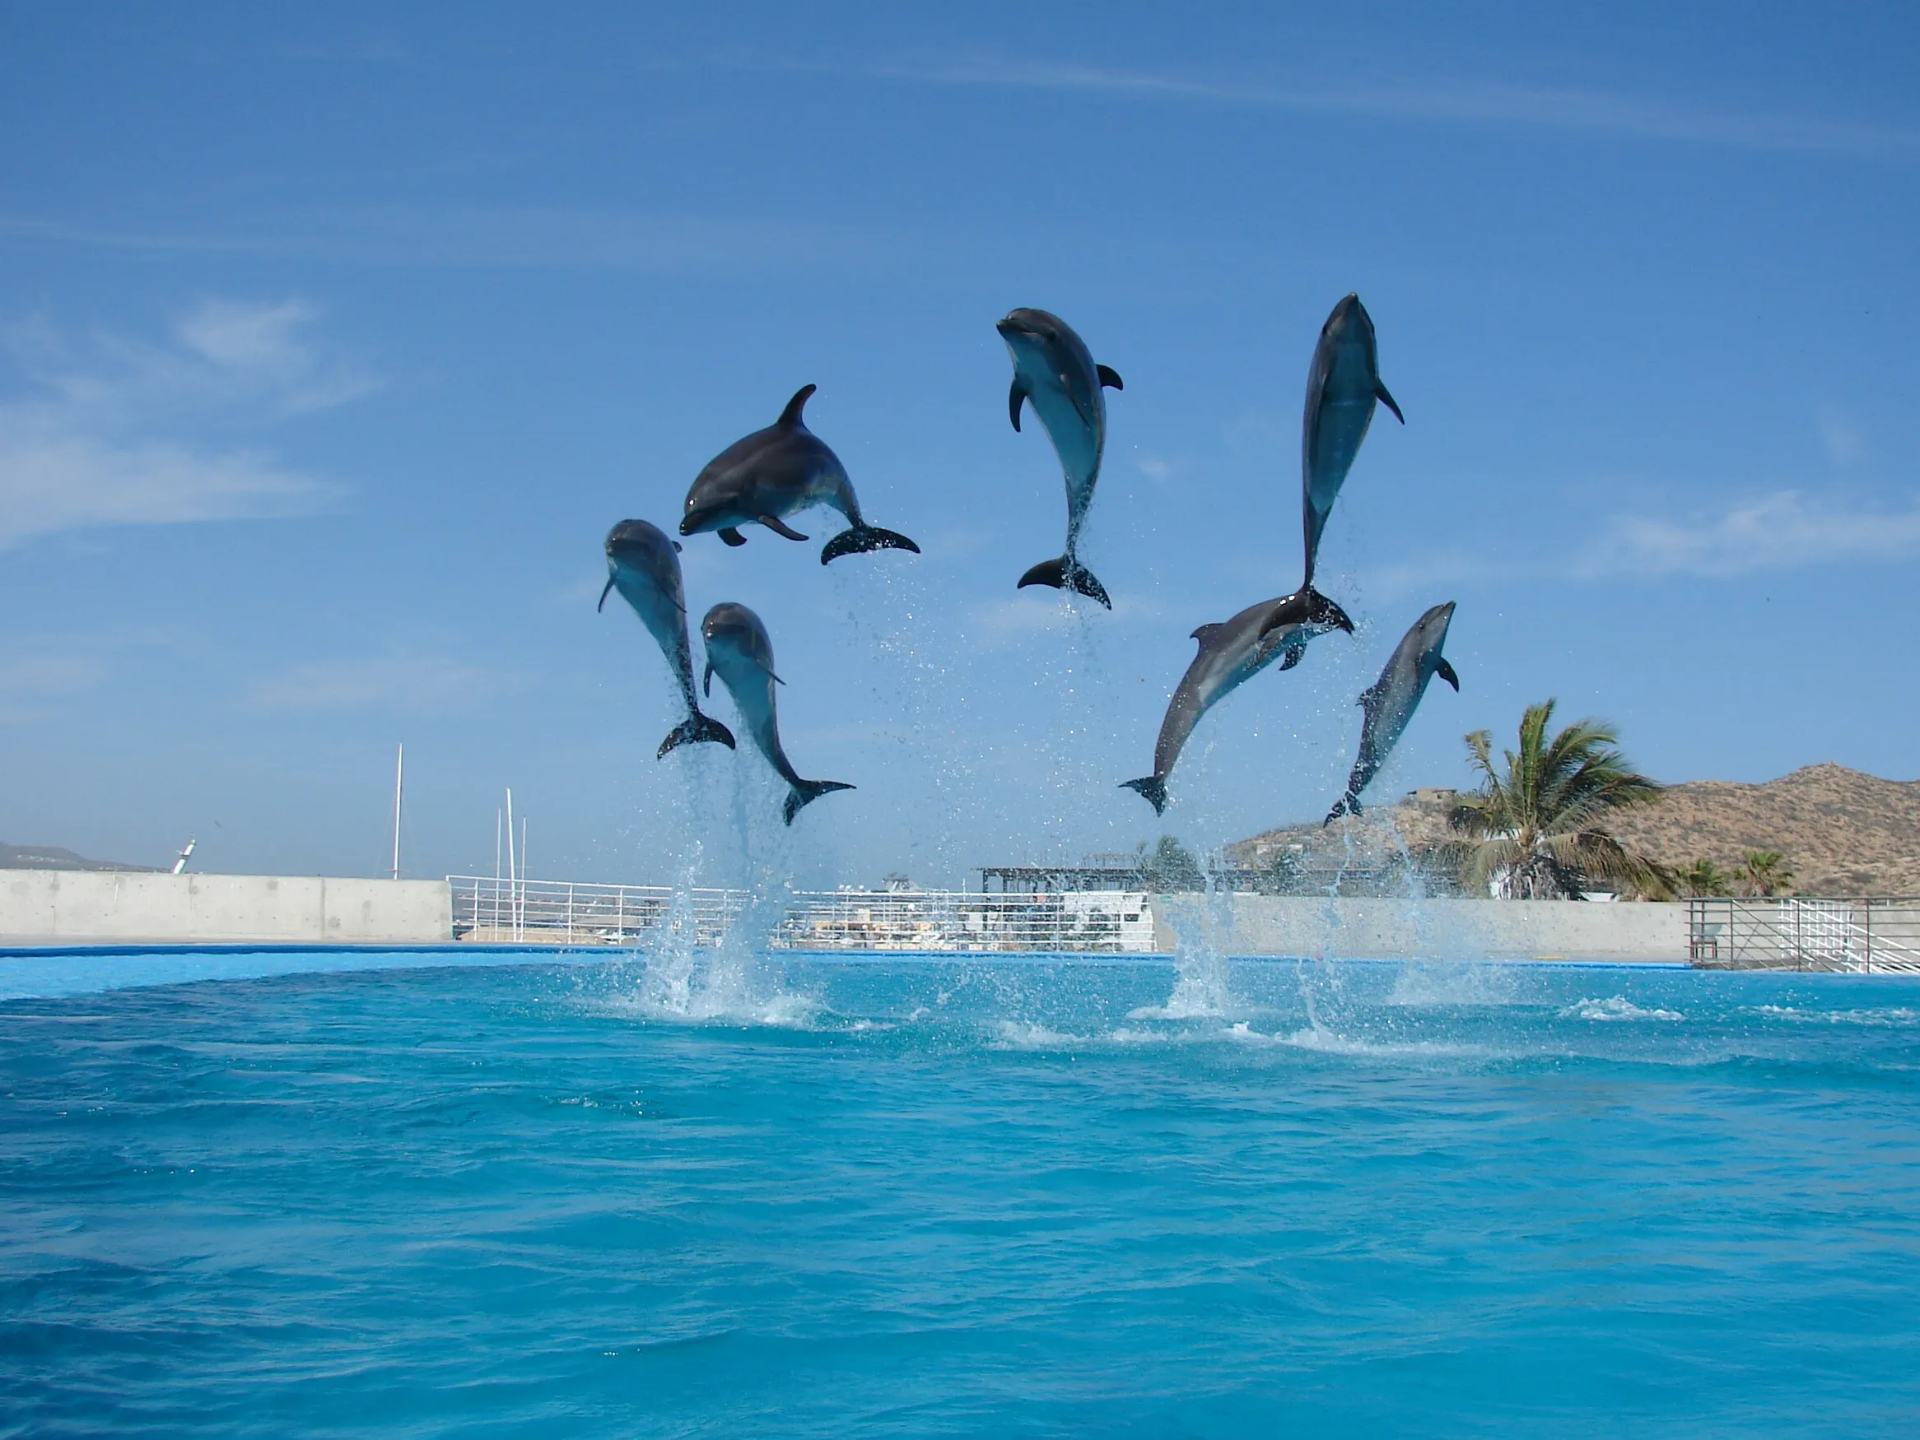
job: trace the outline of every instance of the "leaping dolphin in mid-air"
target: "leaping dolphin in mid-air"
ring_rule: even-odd
[[[1302,590],[1311,587],[1321,535],[1341,487],[1365,437],[1377,403],[1384,403],[1404,425],[1404,416],[1379,376],[1376,337],[1372,321],[1356,294],[1349,294],[1336,305],[1321,331],[1310,368],[1305,403],[1302,458],[1305,568]]]
[[[1360,812],[1359,796],[1383,765],[1409,723],[1431,679],[1437,675],[1458,691],[1460,680],[1441,652],[1456,605],[1453,601],[1429,608],[1402,639],[1375,684],[1363,693],[1358,702],[1364,709],[1364,723],[1358,756],[1342,799],[1329,811],[1323,826],[1341,815]]]
[[[734,749],[735,739],[725,726],[700,712],[694,685],[678,544],[645,520],[631,519],[618,523],[608,535],[605,546],[610,575],[596,609],[603,609],[608,593],[617,588],[655,638],[675,675],[689,712],[688,719],[672,730],[658,747],[657,759],[683,743],[713,741]]]
[[[774,660],[770,637],[759,617],[748,607],[728,601],[714,606],[703,619],[702,633],[708,658],[702,685],[709,695],[713,676],[717,669],[753,739],[770,764],[792,787],[782,812],[788,826],[803,806],[831,791],[855,788],[842,782],[805,780],[799,777],[785,755],[779,739],[773,685],[781,682],[773,669]]]
[[[680,530],[682,536],[715,530],[729,547],[746,544],[738,527],[756,522],[793,541],[808,539],[783,523],[783,518],[819,503],[841,511],[851,526],[827,542],[820,556],[823,565],[840,556],[885,548],[898,548],[917,553],[920,547],[902,534],[864,524],[850,479],[836,454],[804,425],[801,412],[817,386],[808,383],[792,396],[775,424],[738,440],[705,466],[688,490]]]
[[[1124,389],[1121,377],[1107,366],[1096,364],[1081,337],[1061,319],[1041,309],[1015,308],[995,325],[1011,353],[1015,369],[1008,401],[1013,428],[1019,431],[1022,400],[1031,404],[1047,430],[1063,468],[1068,506],[1068,524],[1064,554],[1031,567],[1021,578],[1017,588],[1038,585],[1075,590],[1111,609],[1111,601],[1099,580],[1077,560],[1077,541],[1099,475],[1107,421],[1102,387]]]
[[[1200,626],[1191,637],[1199,642],[1198,652],[1172,697],[1156,742],[1153,775],[1122,783],[1139,792],[1161,814],[1167,801],[1166,782],[1191,732],[1209,708],[1276,659],[1282,658],[1281,670],[1290,669],[1300,661],[1310,638],[1337,628],[1352,634],[1353,624],[1337,604],[1308,588],[1294,594],[1250,606],[1225,622]]]

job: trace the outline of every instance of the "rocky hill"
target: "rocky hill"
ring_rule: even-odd
[[[1749,848],[1782,851],[1794,873],[1793,888],[1800,893],[1842,896],[1920,895],[1920,782],[1888,781],[1829,762],[1806,767],[1760,785],[1701,780],[1673,787],[1658,805],[1620,821],[1614,828],[1621,839],[1672,865],[1707,857],[1726,869],[1736,868]]]
[[[0,869],[34,869],[151,872],[155,867],[129,865],[116,862],[88,860],[65,848],[48,846],[17,846],[0,842]]]
[[[1920,783],[1886,780],[1825,762],[1759,785],[1721,781],[1696,781],[1672,786],[1658,805],[1620,816],[1612,828],[1622,841],[1676,868],[1704,856],[1730,872],[1738,868],[1747,850],[1776,850],[1785,855],[1798,893],[1840,896],[1920,896]],[[1317,867],[1344,857],[1356,863],[1375,863],[1404,849],[1417,858],[1446,841],[1451,790],[1424,790],[1335,826],[1290,826],[1263,833],[1231,848],[1237,864],[1268,864],[1289,850]]]

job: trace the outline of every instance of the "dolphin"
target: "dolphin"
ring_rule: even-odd
[[[820,503],[841,511],[851,526],[830,540],[820,553],[823,566],[839,556],[885,548],[899,548],[919,554],[919,547],[904,535],[864,524],[850,479],[835,453],[805,426],[802,415],[806,401],[818,387],[808,383],[792,396],[775,424],[736,441],[703,468],[688,491],[680,528],[681,536],[715,530],[729,547],[746,543],[738,527],[756,521],[785,538],[803,542],[808,539],[783,523],[783,518]]]
[[[1305,401],[1302,456],[1305,575],[1301,589],[1311,587],[1322,533],[1335,501],[1368,430],[1377,402],[1385,404],[1404,425],[1404,416],[1379,376],[1376,337],[1371,319],[1356,294],[1349,294],[1336,305],[1320,333],[1310,368]]]
[[[710,609],[701,626],[707,657],[703,686],[709,695],[713,676],[717,669],[757,747],[792,788],[783,808],[784,820],[790,826],[801,807],[832,791],[856,788],[838,781],[810,781],[800,778],[785,755],[779,739],[773,685],[782,682],[774,672],[772,643],[763,622],[751,609],[738,603],[724,602]]]
[[[1374,685],[1361,694],[1358,703],[1364,708],[1364,721],[1358,756],[1342,799],[1330,810],[1323,825],[1346,813],[1360,812],[1359,796],[1381,768],[1410,721],[1431,679],[1437,675],[1459,692],[1458,676],[1441,652],[1455,608],[1455,601],[1429,608],[1401,640]]]
[[[1030,403],[1049,434],[1063,469],[1069,511],[1064,555],[1033,566],[1021,577],[1017,588],[1035,585],[1072,589],[1112,609],[1105,587],[1077,559],[1076,546],[1100,470],[1106,427],[1103,387],[1124,389],[1121,377],[1107,366],[1095,363],[1081,337],[1061,319],[1041,309],[1016,308],[995,324],[1013,359],[1014,371],[1009,397],[1010,419],[1019,432],[1022,401]]]
[[[1166,781],[1192,731],[1207,710],[1278,657],[1283,671],[1299,663],[1311,638],[1337,628],[1352,634],[1353,624],[1336,603],[1309,589],[1248,607],[1225,622],[1203,625],[1192,633],[1199,650],[1171,699],[1156,743],[1153,775],[1122,783],[1145,797],[1160,815],[1167,802]]]
[[[596,608],[603,609],[608,593],[617,588],[655,638],[674,673],[689,711],[688,719],[672,730],[658,747],[657,759],[683,743],[713,741],[734,749],[736,743],[728,728],[699,711],[693,678],[678,544],[645,520],[623,520],[609,532],[605,546],[610,575]]]

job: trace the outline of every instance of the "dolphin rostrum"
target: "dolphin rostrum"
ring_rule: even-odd
[[[1437,675],[1458,691],[1458,676],[1441,652],[1456,605],[1452,601],[1429,608],[1400,641],[1375,684],[1363,693],[1358,702],[1364,709],[1364,722],[1358,755],[1342,799],[1331,809],[1323,824],[1328,824],[1342,814],[1360,812],[1359,796],[1383,765],[1409,723],[1431,679]]]
[[[1033,565],[1021,578],[1017,586],[1041,585],[1072,589],[1112,609],[1105,587],[1077,559],[1077,542],[1099,473],[1107,428],[1103,387],[1124,388],[1120,376],[1107,366],[1096,364],[1081,337],[1061,319],[1041,309],[1015,308],[995,325],[1012,355],[1014,373],[1009,396],[1010,420],[1019,431],[1022,400],[1030,403],[1049,434],[1063,469],[1068,507],[1066,545],[1062,556]]]
[[[1122,783],[1138,792],[1161,814],[1167,801],[1166,781],[1192,731],[1206,711],[1233,690],[1278,658],[1284,671],[1299,663],[1311,638],[1337,628],[1352,634],[1353,624],[1337,604],[1309,588],[1292,595],[1252,605],[1225,622],[1200,626],[1192,635],[1200,646],[1167,709],[1154,751],[1154,774]]]
[[[1322,532],[1341,487],[1365,437],[1377,403],[1384,403],[1404,425],[1404,416],[1379,376],[1376,337],[1372,321],[1356,294],[1348,294],[1335,307],[1322,329],[1311,363],[1305,401],[1302,456],[1305,575],[1301,588],[1311,587]]]
[[[840,556],[885,548],[898,548],[917,553],[920,547],[904,535],[864,524],[850,479],[836,454],[807,428],[801,415],[816,386],[808,383],[792,396],[775,424],[736,441],[702,469],[687,493],[680,533],[684,536],[715,530],[729,547],[746,543],[738,527],[756,522],[793,541],[808,539],[783,523],[783,518],[820,503],[841,511],[851,526],[826,543],[820,557],[823,565]]]
[[[774,659],[770,638],[764,625],[754,611],[738,603],[724,602],[713,607],[704,618],[702,628],[707,657],[703,686],[709,695],[714,672],[719,673],[753,739],[770,764],[792,787],[783,809],[784,820],[790,826],[801,807],[829,792],[855,787],[835,781],[811,781],[800,778],[785,755],[779,738],[773,684],[784,683],[773,671]]]
[[[610,574],[597,609],[603,609],[608,593],[617,588],[655,638],[674,673],[689,711],[689,717],[669,733],[656,752],[659,759],[682,743],[713,741],[734,749],[735,739],[725,726],[700,712],[693,679],[678,543],[644,520],[630,519],[618,523],[608,535],[605,547]]]

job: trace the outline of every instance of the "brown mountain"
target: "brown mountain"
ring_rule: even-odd
[[[1758,785],[1719,781],[1696,781],[1672,787],[1658,805],[1620,819],[1613,828],[1620,839],[1672,865],[1706,856],[1725,869],[1737,869],[1747,849],[1782,851],[1794,873],[1793,888],[1803,894],[1846,896],[1920,896],[1920,783],[1885,780],[1832,763],[1822,763]]]
[[[1700,780],[1672,786],[1658,804],[1616,817],[1610,828],[1622,841],[1676,868],[1704,856],[1730,872],[1739,868],[1747,850],[1781,851],[1794,875],[1792,886],[1798,893],[1835,896],[1920,896],[1920,783],[1885,780],[1832,763],[1809,766],[1763,784]],[[1450,790],[1421,790],[1355,819],[1323,829],[1316,825],[1281,827],[1230,847],[1237,864],[1267,864],[1289,849],[1316,866],[1341,856],[1363,865],[1405,849],[1418,856],[1449,839],[1445,818],[1454,796]]]
[[[128,865],[117,862],[89,860],[63,847],[39,846],[17,846],[0,842],[0,869],[35,869],[152,872],[155,867]]]

